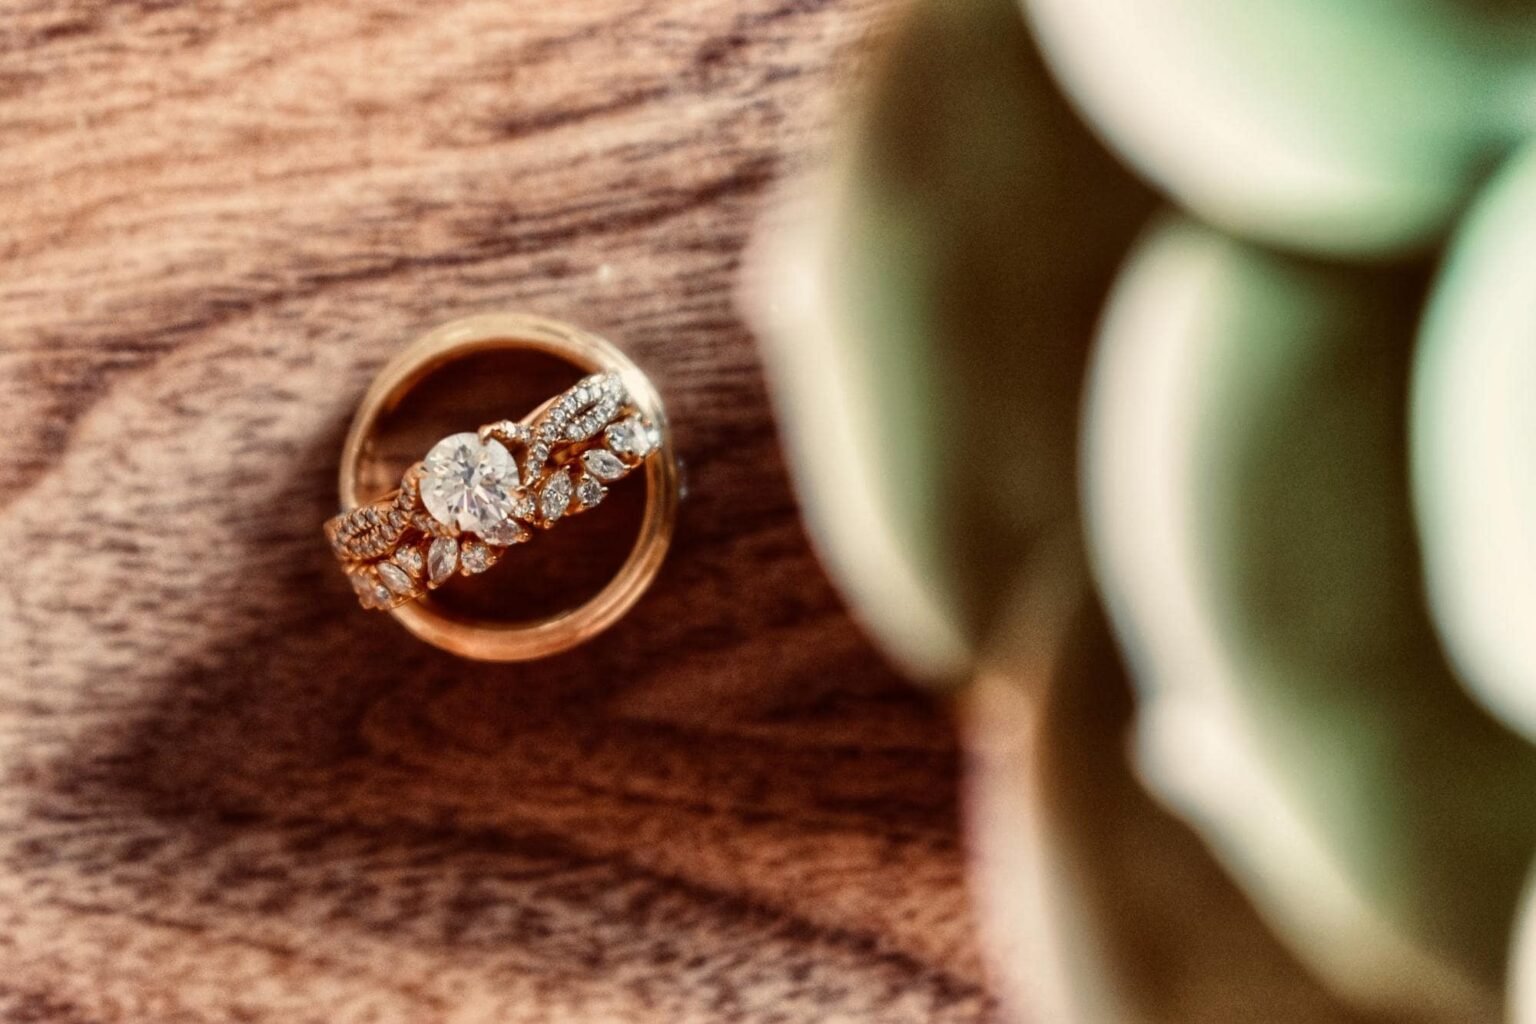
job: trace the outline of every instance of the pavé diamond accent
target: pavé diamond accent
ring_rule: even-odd
[[[551,445],[557,441],[578,442],[591,438],[611,422],[628,398],[619,375],[612,373],[601,373],[586,377],[537,418],[533,431],[535,441],[529,448],[523,466],[524,479],[532,481],[537,479],[549,457]]]
[[[591,476],[583,475],[578,481],[576,487],[576,498],[584,508],[590,508],[598,504],[607,493],[606,488]]]
[[[529,427],[519,422],[508,420],[501,420],[494,423],[485,425],[479,428],[476,435],[483,440],[494,438],[506,442],[510,441],[519,444],[527,444],[531,439],[532,433]]]
[[[460,552],[460,563],[464,574],[477,574],[485,571],[494,562],[490,550],[483,542],[475,540],[467,540],[463,545]]]

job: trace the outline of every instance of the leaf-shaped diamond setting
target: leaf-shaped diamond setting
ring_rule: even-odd
[[[583,452],[582,463],[587,472],[601,482],[613,482],[623,477],[628,471],[628,467],[615,455],[606,449],[596,448]]]
[[[529,535],[527,529],[514,519],[508,518],[491,528],[482,532],[483,539],[490,544],[504,547],[519,543],[527,539]]]
[[[572,485],[569,475],[562,469],[551,474],[541,487],[539,501],[541,514],[547,523],[553,523],[562,517],[569,507],[572,496]]]
[[[422,574],[424,563],[424,558],[421,548],[414,546],[403,546],[396,551],[393,557],[393,561],[413,577],[419,578]]]
[[[415,588],[415,584],[410,575],[403,569],[392,562],[382,562],[377,565],[376,570],[380,578],[391,592],[403,596],[411,594]]]
[[[459,553],[459,545],[455,539],[447,537],[438,537],[433,540],[428,549],[427,564],[430,582],[435,587],[452,576],[457,568]]]
[[[524,421],[502,420],[444,438],[403,475],[398,492],[332,518],[325,532],[364,608],[389,609],[442,585],[456,574],[472,575],[488,570],[514,545],[530,539],[530,527],[552,527],[559,519],[591,509],[606,497],[609,485],[638,467],[660,445],[659,433],[631,407],[620,375],[609,372],[589,376]]]
[[[656,448],[658,440],[652,428],[648,426],[636,415],[632,415],[606,428],[605,439],[608,447],[617,454],[634,461],[642,460]]]

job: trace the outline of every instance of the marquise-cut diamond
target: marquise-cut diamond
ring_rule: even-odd
[[[657,440],[638,416],[631,416],[624,420],[609,426],[605,432],[605,438],[609,447],[621,455],[634,459],[642,459],[655,448]]]
[[[424,458],[420,487],[421,500],[435,519],[444,525],[479,534],[505,520],[512,509],[519,480],[516,464],[511,454],[501,442],[493,439],[482,442],[475,433],[466,432],[449,436],[438,442]]]
[[[392,560],[413,577],[419,577],[422,572],[424,561],[422,551],[416,547],[400,547],[395,554]]]
[[[566,472],[562,470],[552,474],[542,487],[540,493],[540,510],[545,520],[552,522],[562,517],[565,513],[570,503],[572,495],[572,487],[570,479]]]
[[[440,537],[433,540],[428,550],[427,565],[430,579],[433,584],[439,584],[450,577],[456,571],[458,560],[458,542],[452,538]]]
[[[351,576],[350,580],[364,607],[385,608],[392,602],[392,596],[389,590],[382,584],[377,576],[365,570]]]
[[[387,587],[397,595],[408,595],[414,590],[414,583],[410,576],[405,570],[391,562],[383,562],[378,564],[377,569],[379,576]]]
[[[489,543],[500,546],[509,546],[520,542],[526,539],[528,535],[526,528],[514,520],[509,518],[482,533],[483,538]]]
[[[582,454],[582,462],[586,470],[594,477],[603,482],[614,482],[625,475],[627,468],[621,460],[611,452],[604,449],[592,449]]]

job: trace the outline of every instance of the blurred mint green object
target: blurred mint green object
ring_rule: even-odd
[[[1536,470],[1536,146],[1511,161],[1474,205],[1451,245],[1435,286],[1420,340],[1412,413],[1416,493],[1434,609],[1449,653],[1472,689],[1497,713],[1536,739]]]
[[[744,280],[809,528],[834,577],[876,641],[918,678],[960,694],[974,759],[967,787],[976,892],[992,956],[1025,1016],[1058,1024],[1251,1022],[1536,1020],[1536,911],[1522,909],[1536,832],[1536,222],[1536,156],[1517,151],[1536,130],[1536,8],[1506,0],[921,0],[876,64],[866,104],[828,166],[791,187],[765,224]],[[1159,192],[1183,209],[1153,216]]]
[[[1092,326],[1116,267],[1153,204],[1152,196],[1102,150],[1053,88],[1009,5],[960,3],[923,10],[912,41],[894,56],[837,164],[792,198],[791,221],[766,237],[754,260],[765,279],[748,289],[762,332],[782,429],[813,537],[854,606],[891,654],[916,674],[933,679],[962,679],[1023,559],[1045,538],[1079,535],[1075,472],[1078,399]]]
[[[1431,243],[1445,231],[1492,159],[1536,126],[1536,17],[1527,5],[1429,0],[1021,0],[1051,64],[1092,123],[1126,159],[1199,217],[1256,241],[1341,256],[1390,253]]]
[[[1448,671],[1424,609],[1408,499],[1405,409],[1419,274],[1312,264],[1256,249],[1187,221],[1161,225],[1138,246],[1110,301],[1091,382],[1086,431],[1090,537],[1099,581],[1144,692],[1138,734],[1144,776],[1155,790],[1200,828],[1276,927],[1329,983],[1365,1004],[1396,1010],[1442,1004],[1448,1020],[1471,1016],[1479,990],[1499,987],[1516,903],[1536,836],[1536,752],[1479,710]]]

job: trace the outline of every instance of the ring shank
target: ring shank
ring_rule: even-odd
[[[606,371],[618,372],[634,408],[660,432],[661,446],[645,461],[646,501],[635,545],[613,578],[592,598],[576,608],[540,619],[513,623],[468,617],[448,611],[429,597],[398,606],[389,611],[410,633],[435,646],[473,660],[508,662],[536,659],[571,649],[606,629],[631,609],[657,575],[671,541],[677,517],[679,472],[662,401],[650,379],[612,343],[594,334],[557,321],[523,314],[487,314],[456,320],[431,331],[391,360],[380,372],[363,397],[344,442],[339,475],[339,496],[344,512],[364,503],[357,490],[365,449],[380,420],[433,371],[466,356],[496,350],[538,351],[565,361],[587,373]]]

